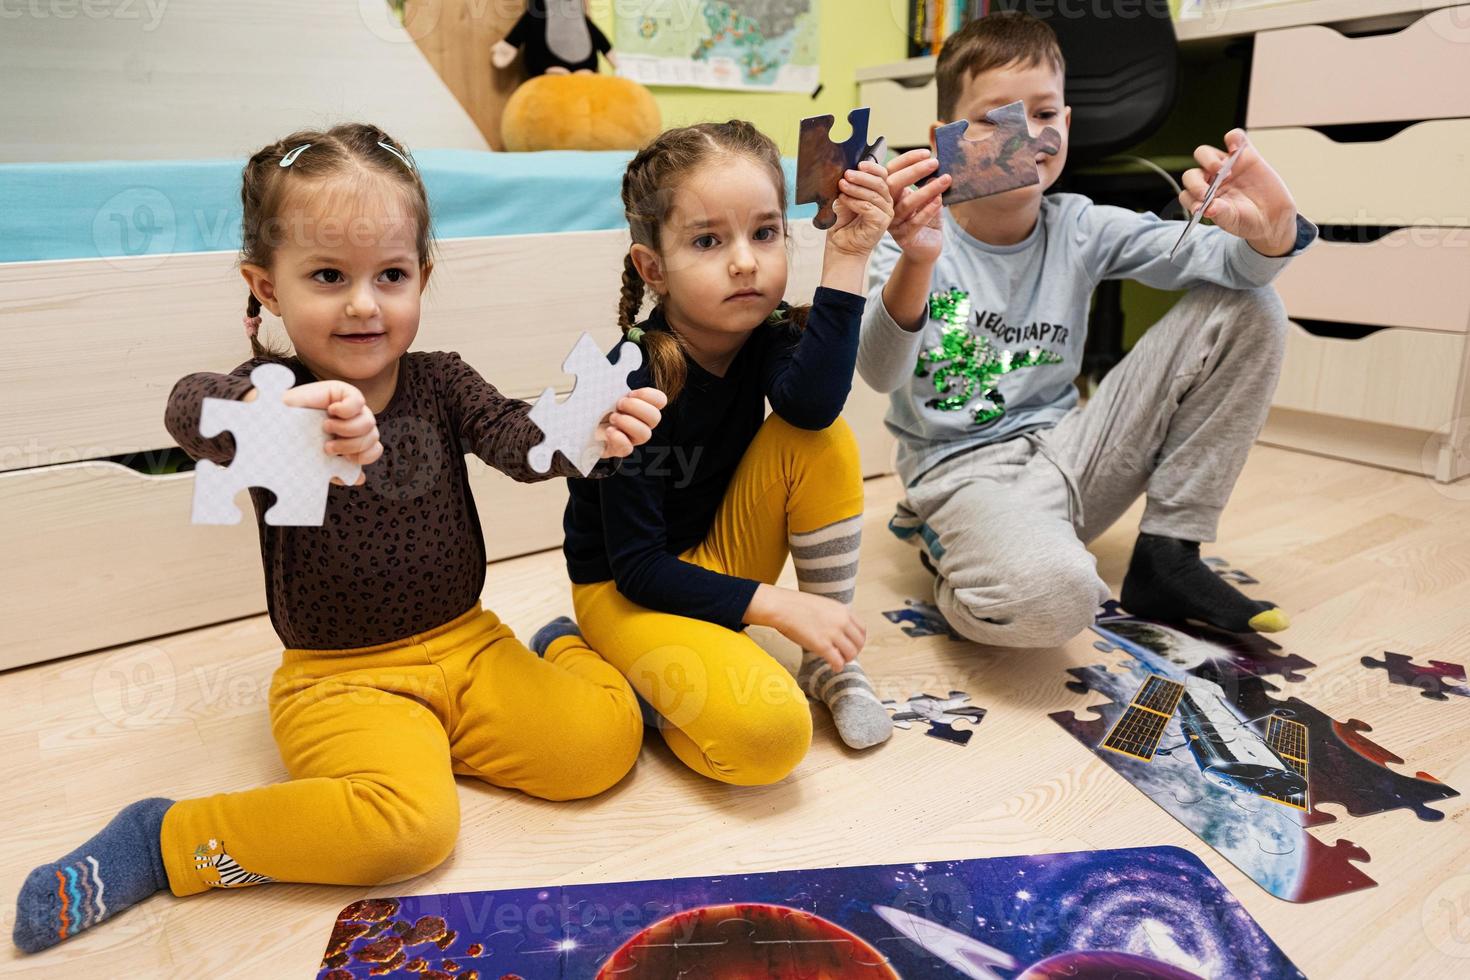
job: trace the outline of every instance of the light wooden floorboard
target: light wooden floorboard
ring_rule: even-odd
[[[1064,668],[1100,661],[1088,633],[1055,650],[1012,652],[905,636],[880,615],[930,588],[913,552],[883,531],[898,487],[885,478],[871,483],[860,602],[871,636],[864,662],[886,698],[956,687],[991,711],[966,749],[900,730],[886,747],[862,755],[843,749],[820,713],[813,752],[790,779],[774,787],[740,790],[696,778],[652,739],[630,778],[596,801],[553,805],[461,780],[462,833],[453,856],[429,875],[373,893],[402,894],[853,864],[909,862],[1079,849],[1173,844],[1197,853],[1306,972],[1318,977],[1463,974],[1470,960],[1451,957],[1450,929],[1470,938],[1470,804],[1464,796],[1440,805],[1448,819],[1430,824],[1403,810],[1357,820],[1329,804],[1339,820],[1314,832],[1328,844],[1345,837],[1368,849],[1379,888],[1304,906],[1273,899],[1102,764],[1045,715],[1098,701],[1066,690]],[[1440,488],[1421,478],[1267,448],[1255,449],[1217,543],[1206,548],[1262,580],[1251,592],[1277,600],[1296,617],[1282,644],[1320,665],[1290,691],[1340,718],[1358,717],[1374,725],[1372,738],[1455,787],[1470,789],[1470,698],[1433,703],[1357,664],[1361,655],[1390,649],[1424,659],[1470,660],[1470,511],[1463,488]],[[0,675],[5,834],[0,835],[0,890],[8,935],[15,892],[29,867],[72,848],[131,800],[148,795],[184,797],[242,788],[284,778],[267,726],[264,693],[280,652],[265,616]],[[310,976],[338,909],[369,889],[276,885],[182,900],[163,895],[37,958],[0,953],[0,973],[58,976]],[[559,554],[548,553],[491,566],[485,599],[523,636],[571,605]],[[1137,507],[1094,546],[1104,578],[1116,586],[1125,569],[1139,511]],[[781,657],[793,648],[768,634],[761,637]]]

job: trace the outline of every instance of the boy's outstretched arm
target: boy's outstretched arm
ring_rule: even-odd
[[[905,153],[890,164],[889,185],[895,204],[890,240],[875,254],[870,283],[869,303],[864,320],[857,371],[872,388],[885,394],[899,389],[910,374],[928,317],[928,302],[934,267],[942,251],[942,195],[952,182],[946,175],[919,189],[913,185],[936,172],[939,163],[926,148]]]

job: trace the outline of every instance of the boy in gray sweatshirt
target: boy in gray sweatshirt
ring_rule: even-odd
[[[1238,129],[1225,135],[1227,150],[1243,147],[1227,181],[1204,213],[1215,225],[1197,225],[1172,261],[1169,255],[1184,226],[1068,194],[1041,196],[1062,172],[1070,114],[1063,97],[1064,64],[1052,29],[1025,14],[995,14],[973,21],[947,41],[937,68],[940,119],[971,121],[970,139],[988,136],[987,111],[1022,100],[1033,136],[1050,126],[1062,136],[1060,153],[1037,155],[1040,183],[943,209],[949,177],[912,187],[939,169],[929,150],[910,151],[889,166],[897,212],[889,234],[874,255],[857,369],[866,382],[892,398],[886,424],[899,440],[898,469],[908,491],[891,527],[920,546],[926,566],[936,573],[936,603],[955,629],[978,643],[1019,647],[1057,646],[1087,628],[1108,592],[1085,545],[1109,527],[1142,493],[1148,499],[1120,600],[1135,615],[1173,621],[1198,620],[1232,631],[1284,629],[1288,617],[1272,603],[1251,600],[1217,576],[1199,558],[1199,543],[1214,540],[1219,517],[1265,418],[1279,373],[1287,319],[1270,281],[1316,237],[1316,227],[1298,215],[1289,189]],[[1136,346],[1080,408],[1076,389],[1091,295],[1099,280],[1130,277],[1156,288],[1191,290]],[[1227,153],[1202,145],[1179,198],[1187,213],[1196,209]]]

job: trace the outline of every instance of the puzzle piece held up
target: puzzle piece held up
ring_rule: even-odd
[[[596,437],[600,423],[630,391],[628,376],[643,364],[642,350],[635,344],[625,342],[619,345],[617,362],[611,364],[589,334],[583,333],[563,363],[563,372],[578,377],[573,392],[563,401],[557,402],[555,388],[547,387],[528,415],[544,435],[544,439],[528,451],[528,463],[536,473],[545,473],[550,470],[555,452],[560,451],[585,478],[601,459],[602,445]]]
[[[1023,102],[1018,101],[990,111],[985,118],[995,126],[990,136],[982,140],[969,140],[965,135],[970,126],[969,120],[961,120],[939,128],[935,133],[936,154],[941,166],[929,180],[948,173],[954,181],[943,197],[946,207],[1038,183],[1040,179],[1035,161],[1037,152],[1055,156],[1060,151],[1061,137],[1056,129],[1048,126],[1036,137],[1031,137]]]
[[[323,450],[328,437],[322,428],[328,414],[321,410],[286,406],[282,397],[295,383],[295,373],[285,365],[270,362],[255,367],[249,376],[259,395],[254,402],[212,398],[204,398],[200,419],[200,434],[209,439],[229,430],[237,448],[228,468],[203,459],[196,465],[192,523],[215,525],[238,524],[243,516],[233,500],[240,490],[254,487],[271,490],[276,499],[263,518],[271,526],[322,526],[332,477],[351,487],[362,475],[360,466]]]
[[[930,724],[926,734],[962,746],[968,744],[973,734],[972,730],[954,728],[955,722],[968,721],[972,728],[980,723],[986,715],[986,709],[966,705],[970,700],[969,695],[959,691],[951,691],[946,699],[924,694],[911,696],[902,710],[896,701],[888,700],[883,701],[884,706],[893,712],[894,727],[909,729],[913,721],[925,721]]]
[[[873,144],[867,144],[870,109],[858,108],[849,113],[848,120],[853,133],[844,143],[835,143],[829,138],[836,118],[831,114],[804,119],[801,123],[797,175],[796,204],[817,203],[819,208],[813,224],[825,231],[836,224],[834,204],[839,194],[839,183],[846,171],[856,169],[863,160],[877,160],[886,155],[886,141],[881,138]]]
[[[1466,673],[1464,666],[1448,662],[1431,660],[1428,667],[1413,663],[1412,658],[1402,654],[1385,652],[1381,661],[1368,656],[1361,657],[1362,666],[1385,670],[1393,684],[1417,687],[1424,698],[1446,702],[1448,694],[1470,698],[1470,686],[1465,685]]]

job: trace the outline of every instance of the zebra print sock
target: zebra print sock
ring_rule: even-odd
[[[804,650],[798,677],[799,686],[811,697],[824,703],[832,713],[839,735],[849,747],[862,749],[885,742],[892,734],[892,720],[856,660],[837,672],[821,657]],[[855,593],[862,523],[860,515],[811,532],[790,535],[789,543],[800,591],[826,596],[850,606]]]
[[[97,924],[138,903],[158,891],[169,888],[161,851],[161,825],[172,800],[153,798],[135,802],[118,813],[101,832],[59,860],[33,869],[19,892],[12,941],[26,953],[36,953]]]

